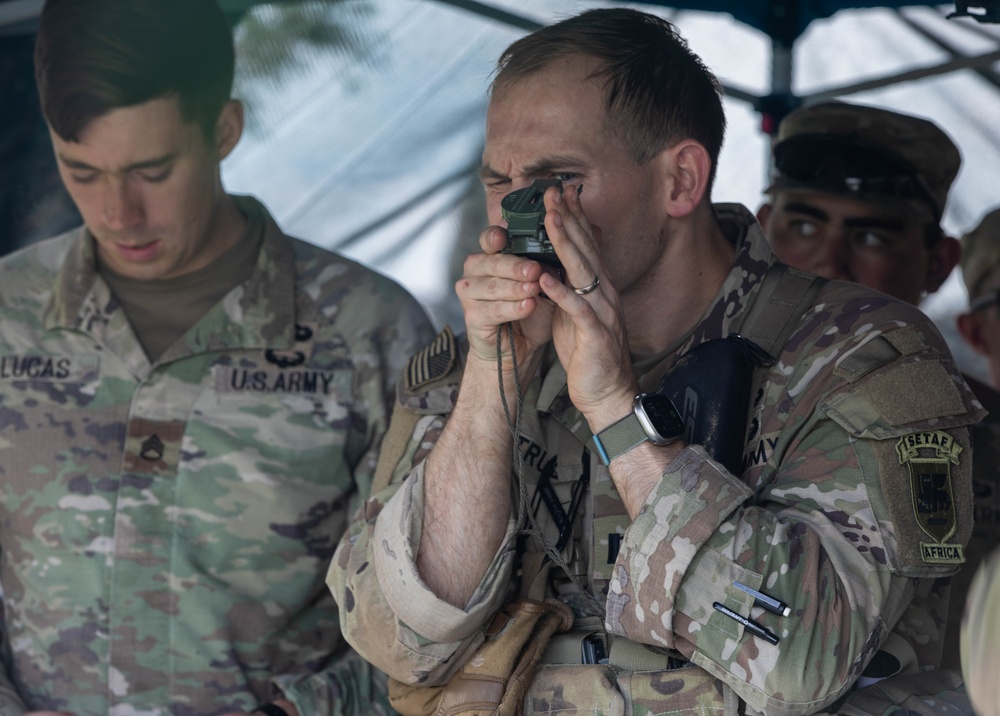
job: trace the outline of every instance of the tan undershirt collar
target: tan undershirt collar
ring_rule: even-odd
[[[247,280],[253,274],[264,235],[265,221],[251,212],[248,216],[244,233],[234,246],[209,265],[196,271],[165,280],[141,280],[116,274],[98,257],[98,270],[119,302],[150,362],[154,363],[232,289]]]

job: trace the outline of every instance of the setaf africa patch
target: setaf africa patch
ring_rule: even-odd
[[[895,446],[901,464],[908,467],[913,508],[918,526],[933,542],[920,542],[921,559],[926,563],[945,564],[962,564],[964,560],[964,550],[961,544],[946,542],[956,533],[957,523],[951,476],[951,465],[959,465],[959,456],[963,449],[948,433],[941,431],[924,431],[903,436]]]
[[[455,337],[450,328],[446,326],[432,342],[415,355],[411,357],[407,365],[404,378],[406,392],[412,393],[421,387],[447,375],[454,366],[458,354]]]

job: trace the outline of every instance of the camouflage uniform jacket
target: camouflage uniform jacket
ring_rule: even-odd
[[[845,694],[890,632],[907,648],[911,670],[936,665],[947,599],[946,575],[952,574],[972,524],[968,425],[983,415],[934,326],[916,309],[853,283],[827,282],[768,371],[751,409],[742,475],[730,475],[696,446],[687,446],[666,469],[639,516],[631,522],[600,459],[587,457],[590,429],[567,397],[564,371],[556,361],[529,387],[521,436],[529,498],[545,472],[567,511],[582,471],[590,472],[581,516],[566,556],[590,592],[606,605],[605,628],[610,634],[677,652],[736,692],[748,713],[813,713]],[[421,580],[414,564],[421,533],[423,466],[454,402],[459,379],[452,374],[417,391],[398,390],[403,404],[422,415],[390,487],[373,496],[355,517],[333,560],[329,581],[340,606],[345,636],[368,660],[407,684],[444,684],[483,641],[483,629],[500,605],[518,592],[519,543],[512,518],[506,539],[464,611],[437,598]],[[599,670],[585,681],[539,672],[525,702],[525,712],[664,713],[686,672],[627,674],[609,664],[568,667]],[[697,327],[670,349],[666,364],[702,341],[724,337],[738,328],[774,258],[759,227],[744,207],[719,206],[716,214],[737,248],[733,268]],[[757,620],[781,639],[772,646],[712,607],[715,601]],[[764,612],[734,582],[758,589],[791,605],[788,618]],[[553,579],[548,586],[581,613],[572,588]],[[662,362],[639,380],[644,389],[655,389],[665,368]],[[543,505],[538,518],[553,541],[557,530]]]
[[[151,366],[107,285],[95,270],[94,241],[82,228],[28,248],[0,262],[0,580],[3,590],[3,665],[0,714],[39,709],[87,714],[212,714],[251,709],[282,691],[305,714],[354,714],[374,710],[372,670],[343,642],[335,606],[322,578],[353,509],[368,495],[378,447],[390,416],[392,388],[408,355],[429,339],[432,331],[421,308],[400,286],[340,256],[283,235],[259,203],[240,200],[268,226],[255,270]]]

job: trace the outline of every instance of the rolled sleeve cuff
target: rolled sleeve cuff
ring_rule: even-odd
[[[424,478],[422,462],[384,507],[374,527],[374,562],[380,586],[392,611],[401,622],[422,637],[436,643],[457,642],[465,639],[478,630],[496,612],[506,595],[513,556],[513,547],[516,528],[513,518],[509,520],[504,539],[465,609],[460,609],[440,599],[420,577],[415,560],[421,537],[423,509]]]

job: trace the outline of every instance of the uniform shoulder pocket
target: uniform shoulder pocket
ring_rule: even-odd
[[[872,370],[831,397],[825,406],[826,414],[852,436],[852,445],[867,484],[869,498],[883,538],[887,562],[894,570],[906,576],[924,577],[955,573],[964,561],[964,546],[971,535],[972,521],[971,451],[968,425],[980,419],[982,411],[972,403],[972,395],[948,364],[933,358],[922,360],[906,359]]]

